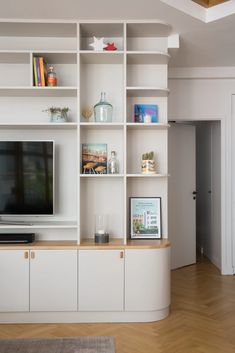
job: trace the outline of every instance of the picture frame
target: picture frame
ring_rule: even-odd
[[[134,104],[134,122],[137,123],[157,123],[158,121],[158,105],[154,104]]]
[[[82,144],[82,159],[81,157],[82,162],[81,164],[82,174],[107,174],[107,144],[97,143],[98,144],[92,143],[86,143]]]
[[[161,212],[161,197],[129,197],[129,209],[130,237],[132,239],[162,239]]]

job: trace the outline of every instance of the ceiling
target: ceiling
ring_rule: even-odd
[[[0,0],[1,10],[0,15],[2,19],[68,19],[79,20],[106,19],[110,20],[115,19],[134,19],[138,20],[142,19],[151,20],[151,19],[164,21],[172,25],[173,31],[180,34],[180,50],[175,50],[171,53],[172,57],[170,62],[170,66],[175,67],[193,67],[224,66],[235,66],[235,16],[234,14],[206,24],[203,20],[194,17],[171,6],[160,0],[101,0],[97,1],[91,0],[36,0],[23,0],[19,1],[11,0],[6,1]],[[210,11],[190,1],[195,9],[200,8],[205,11]],[[187,0],[177,0],[177,4],[182,2]],[[234,0],[227,3],[235,2]]]

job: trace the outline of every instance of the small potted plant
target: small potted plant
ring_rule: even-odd
[[[68,113],[70,109],[67,107],[59,108],[61,107],[55,107],[53,106],[43,111],[48,113],[50,117],[50,121],[52,122],[59,123],[68,122]]]
[[[156,172],[155,168],[154,153],[153,151],[152,151],[148,153],[144,153],[142,156],[142,173],[145,174],[155,174]]]

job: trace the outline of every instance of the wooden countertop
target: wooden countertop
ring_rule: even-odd
[[[152,249],[165,248],[170,246],[170,243],[168,239],[151,240],[129,240],[125,246],[122,239],[111,239],[109,243],[105,244],[100,244],[94,243],[94,239],[88,239],[83,241],[80,245],[75,241],[36,241],[32,243],[28,244],[0,244],[0,250],[13,250],[17,249],[30,250],[57,250],[80,249],[80,250],[84,249],[88,249],[92,250],[97,249],[108,249],[106,250],[115,249]]]

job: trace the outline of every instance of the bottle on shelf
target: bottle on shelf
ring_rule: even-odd
[[[94,107],[94,112],[95,122],[102,122],[100,123],[112,122],[113,107],[110,103],[106,101],[106,96],[105,92],[101,92],[101,96],[100,100]]]
[[[47,76],[47,86],[52,87],[57,86],[57,78],[55,70],[54,72],[54,68],[51,64],[51,66],[49,66]]]
[[[115,151],[111,151],[111,156],[108,163],[108,173],[111,174],[117,174],[119,173],[118,162],[116,155],[116,152]]]

